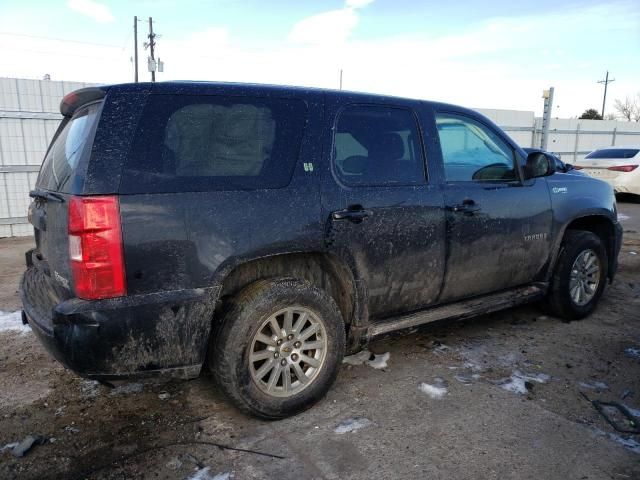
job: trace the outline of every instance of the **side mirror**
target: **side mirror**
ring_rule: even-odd
[[[553,173],[553,166],[547,156],[541,152],[530,152],[527,157],[524,170],[525,176],[528,179],[546,176]]]

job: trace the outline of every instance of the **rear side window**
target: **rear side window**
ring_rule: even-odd
[[[300,100],[242,97],[158,95],[151,95],[147,104],[124,173],[121,186],[122,193],[192,191],[242,189],[279,188],[286,186],[290,181],[298,154],[306,117],[306,104]]]
[[[619,148],[615,149],[607,149],[597,150],[587,155],[584,159],[629,159],[635,157],[640,151],[640,149],[634,149],[630,148],[628,149]]]
[[[74,177],[83,177],[86,170],[86,159],[89,154],[95,133],[95,129],[100,115],[100,102],[79,109],[70,119],[64,118],[51,144],[43,162],[37,182],[38,187],[49,190],[70,193]]]
[[[411,111],[403,108],[361,105],[353,105],[343,109],[338,118],[334,136],[334,163],[337,176],[347,185],[407,185],[425,183],[424,165],[418,128],[415,117]]]

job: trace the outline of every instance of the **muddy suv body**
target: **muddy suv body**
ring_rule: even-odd
[[[154,375],[193,378],[208,364],[220,386],[241,409],[268,418],[278,418],[307,408],[329,388],[345,352],[355,352],[371,339],[437,320],[467,317],[541,299],[554,315],[579,319],[592,311],[606,283],[615,273],[621,238],[612,188],[602,182],[558,167],[541,152],[526,153],[488,119],[471,110],[439,103],[344,92],[285,87],[191,82],[153,84],[130,84],[84,89],[66,96],[60,108],[65,117],[45,157],[29,211],[37,246],[26,254],[27,270],[20,285],[25,319],[57,360],[83,376],[104,381]]]

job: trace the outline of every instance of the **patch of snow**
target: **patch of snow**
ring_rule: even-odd
[[[14,442],[6,444],[2,447],[0,447],[0,453],[1,453],[5,450],[11,450],[15,447],[19,445],[19,442]]]
[[[625,355],[629,356],[628,357],[640,359],[640,347],[636,346],[632,347],[629,347],[624,350]]]
[[[374,424],[371,420],[363,417],[355,417],[344,420],[338,424],[334,430],[334,433],[339,434],[343,434],[351,432],[370,426]]]
[[[627,215],[622,213],[618,213],[617,215],[617,219],[620,221],[622,221],[630,219],[630,216]]]
[[[367,360],[368,362],[372,354],[367,350],[365,349],[353,355],[347,356],[343,358],[343,363],[356,366],[364,364]]]
[[[166,463],[166,467],[172,470],[177,470],[181,468],[183,464],[178,457],[173,457]]]
[[[389,351],[380,355],[374,354],[365,349],[353,355],[344,357],[343,359],[343,363],[356,366],[359,365],[367,365],[375,369],[382,369],[387,368],[390,355]]]
[[[125,395],[129,394],[140,393],[143,391],[144,385],[141,383],[126,383],[112,389],[109,396]]]
[[[223,472],[225,473],[220,473],[214,476],[212,480],[229,480],[233,478],[233,477],[232,473],[228,472]]]
[[[17,331],[24,334],[31,332],[31,328],[27,325],[22,325],[22,320],[21,311],[9,312],[0,311],[0,332],[5,331]]]
[[[637,255],[637,252],[633,251],[630,251],[629,254],[632,255]]]
[[[99,393],[99,387],[100,383],[98,381],[90,380],[83,380],[80,385],[81,390],[83,394],[87,397],[92,398],[96,397]]]
[[[483,370],[482,366],[476,363],[468,361],[467,361],[463,364],[464,368],[469,368],[473,371],[475,372],[479,372]]]
[[[624,437],[611,433],[608,434],[610,439],[622,445],[629,450],[637,454],[640,454],[640,442],[636,441],[633,437]]]
[[[187,480],[229,480],[233,478],[233,475],[229,472],[221,473],[214,475],[210,474],[211,467],[204,467],[204,468],[197,470],[195,474],[187,478]]]
[[[161,400],[165,400],[169,398],[170,398],[171,395],[167,392],[165,391],[158,393],[158,398]]]
[[[583,388],[591,390],[595,390],[599,392],[602,391],[609,390],[609,386],[604,382],[599,381],[595,381],[590,383],[584,382],[579,382],[579,386]]]
[[[636,409],[623,404],[623,405],[631,415],[637,418],[640,418],[640,409]]]
[[[386,352],[380,355],[374,355],[374,359],[366,362],[369,366],[375,369],[385,369],[388,365],[388,361],[390,357],[390,352]]]
[[[507,391],[518,394],[526,394],[528,391],[525,384],[525,379],[514,375],[512,375],[508,380],[503,383],[499,384],[499,387]]]
[[[629,436],[629,437],[622,436],[614,433],[608,433],[603,431],[596,427],[592,427],[592,429],[596,435],[600,436],[605,437],[623,446],[632,452],[640,455],[640,442]]]
[[[418,386],[418,389],[423,393],[429,396],[430,398],[438,400],[444,398],[448,391],[445,381],[437,377],[433,385],[425,382],[421,382]]]
[[[517,370],[512,373],[510,378],[504,380],[497,385],[504,390],[519,394],[526,394],[528,391],[526,384],[526,382],[546,383],[552,378],[548,375],[543,373],[535,374],[531,374],[523,373]]]
[[[438,354],[442,354],[452,349],[448,346],[439,342],[438,342],[436,346],[434,347],[433,352]]]
[[[477,380],[481,378],[481,375],[476,373],[471,374],[467,373],[462,373],[454,375],[456,376],[453,377],[460,382],[466,385],[472,384],[473,380]]]

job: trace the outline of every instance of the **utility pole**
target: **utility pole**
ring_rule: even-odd
[[[607,94],[607,90],[608,84],[615,81],[615,79],[609,79],[609,73],[607,70],[605,79],[603,80],[598,81],[597,83],[604,84],[604,92],[602,108],[602,109],[601,115],[604,120],[605,108],[606,98]]]
[[[138,20],[137,16],[134,16],[134,73],[134,79],[135,83],[138,83],[138,47],[137,26]]]
[[[339,84],[339,89],[342,90],[343,86],[343,69],[340,69]]]
[[[544,99],[544,105],[542,121],[542,127],[540,149],[546,150],[548,145],[549,129],[553,104],[554,87],[550,87],[548,90],[544,90],[542,98]]]
[[[156,71],[154,54],[155,40],[155,35],[153,32],[153,22],[152,17],[149,17],[149,32],[148,39],[149,37],[150,59],[150,63],[152,67],[151,70],[151,78],[152,82],[155,82],[155,69]]]

